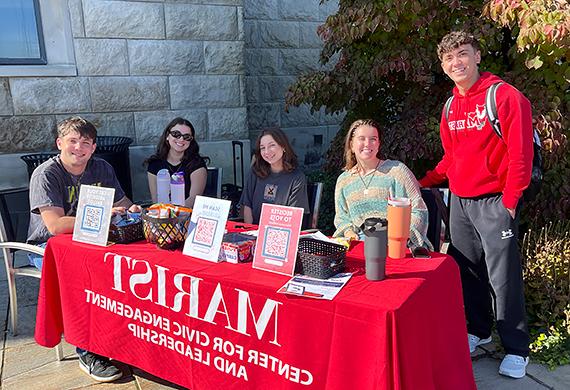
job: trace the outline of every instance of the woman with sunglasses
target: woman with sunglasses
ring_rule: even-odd
[[[181,172],[184,174],[185,186],[185,206],[189,207],[193,207],[196,195],[202,195],[206,185],[207,175],[206,164],[203,157],[199,153],[199,147],[195,139],[195,130],[191,122],[183,118],[177,117],[168,124],[161,135],[155,154],[145,161],[148,165],[147,172],[149,187],[153,203],[157,201],[157,173],[162,169],[167,169],[171,175],[176,172]]]
[[[263,203],[267,203],[304,208],[306,213],[310,212],[306,186],[306,179],[304,174],[298,167],[297,157],[292,148],[284,132],[277,128],[270,128],[262,131],[257,138],[252,167],[244,186],[240,203],[243,207],[244,222],[258,224]]]

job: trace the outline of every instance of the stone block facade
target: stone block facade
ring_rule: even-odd
[[[51,10],[45,15],[64,14],[65,23],[58,23],[58,34],[65,37],[59,47],[73,63],[52,63],[49,49],[47,69],[0,66],[0,169],[11,165],[2,161],[22,153],[54,149],[54,132],[56,123],[72,115],[81,115],[97,124],[100,135],[128,136],[134,139],[133,147],[151,151],[166,124],[176,116],[187,117],[195,126],[200,144],[228,142],[234,138],[253,142],[261,128],[268,126],[281,126],[291,138],[304,165],[315,168],[318,158],[306,156],[323,155],[342,118],[325,116],[322,111],[312,115],[307,107],[293,108],[288,114],[284,110],[285,91],[300,73],[319,68],[320,41],[315,29],[337,8],[334,0],[319,6],[319,0],[39,0],[41,7]],[[231,148],[214,150],[228,150],[228,154],[211,164],[220,166],[231,162]],[[0,189],[12,186],[17,179],[0,180]],[[139,162],[131,162],[132,171],[142,169]],[[224,183],[232,180],[228,168],[224,173]],[[44,31],[44,40],[49,41],[49,31]],[[57,73],[65,67],[66,73]]]
[[[327,16],[337,11],[337,1],[328,1],[323,4],[316,0],[244,0],[245,65],[246,77],[247,116],[250,139],[254,142],[258,133],[265,127],[274,126],[281,127],[287,134],[306,172],[317,169],[323,162],[323,157],[332,139],[338,130],[342,118],[335,116],[331,117],[326,115],[321,111],[311,114],[308,106],[294,107],[285,112],[285,97],[287,89],[299,75],[322,68],[319,59],[322,43],[317,34],[317,29],[325,20]]]
[[[4,122],[14,126],[28,121],[18,117],[34,115],[50,118],[49,124],[73,114],[83,115],[97,122],[100,134],[133,136],[136,145],[155,144],[161,131],[174,115],[190,112],[198,121],[196,125],[199,140],[206,142],[237,136],[247,138],[247,127],[237,128],[246,122],[243,14],[243,1],[229,0],[176,1],[80,0],[69,0],[61,12],[68,13],[72,38],[70,48],[74,53],[77,75],[73,77],[4,77],[0,69],[0,114]],[[1,153],[18,152],[33,150],[27,139],[22,142],[3,143]],[[53,141],[47,137],[32,143],[38,151],[53,148]],[[229,112],[223,118],[209,118],[210,114],[218,115],[220,108],[228,108]],[[162,118],[152,124],[158,128],[150,130],[145,117]],[[233,117],[231,128],[217,128],[212,126],[228,124],[228,117]],[[20,130],[0,127],[0,133]],[[51,0],[39,0],[50,6]]]

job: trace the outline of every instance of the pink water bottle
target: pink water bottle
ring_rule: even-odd
[[[185,187],[184,176],[182,172],[177,172],[172,174],[170,183],[171,203],[175,205],[184,206],[185,204]]]

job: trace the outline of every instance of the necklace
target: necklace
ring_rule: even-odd
[[[369,191],[369,189],[368,189],[373,179],[376,174],[378,167],[380,164],[380,160],[377,165],[372,172],[364,175],[365,176],[370,175],[370,177],[367,184],[365,181],[363,176],[359,171],[358,173],[360,180],[361,180],[364,187],[364,192],[363,190],[364,195],[368,195]]]
[[[178,164],[174,165],[167,161],[168,165],[168,168],[170,175],[175,174],[173,173],[178,172],[180,171],[181,163],[183,162],[178,162]]]
[[[68,216],[75,216],[77,208],[78,203],[79,193],[81,182],[92,160],[89,160],[85,166],[83,172],[79,175],[75,175],[66,169],[64,164],[61,160],[61,156],[58,156],[57,161],[62,170],[67,174],[71,182],[71,186],[67,186],[67,198],[66,202],[69,204],[69,208],[65,215]]]
[[[74,175],[70,173],[71,179],[74,186],[78,188],[81,184],[81,181],[85,173],[85,171],[78,175]]]
[[[90,160],[86,166],[85,167],[82,173],[78,175],[75,175],[66,169],[63,163],[60,158],[59,162],[60,164],[62,169],[67,173],[71,180],[72,186],[76,187],[77,191],[78,191],[81,184],[81,181],[83,177],[87,170]]]
[[[74,175],[69,172],[66,172],[69,174],[72,184],[72,188],[68,189],[69,195],[70,208],[66,214],[68,216],[75,216],[77,210],[79,194],[82,179],[87,169],[86,169],[79,175]]]

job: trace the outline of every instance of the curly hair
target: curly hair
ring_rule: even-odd
[[[257,139],[255,147],[254,160],[252,167],[254,174],[261,178],[266,178],[271,173],[270,164],[262,158],[260,148],[261,138],[266,135],[270,135],[280,147],[284,148],[283,161],[283,168],[285,172],[291,172],[298,167],[298,158],[290,144],[286,135],[280,128],[267,128],[262,130]]]
[[[345,164],[344,169],[349,170],[353,168],[357,163],[356,157],[352,150],[352,141],[355,132],[358,127],[367,125],[372,127],[377,130],[379,139],[380,139],[380,125],[375,120],[369,119],[360,119],[353,122],[350,126],[345,138],[344,156]],[[381,158],[380,148],[377,153],[377,158]]]
[[[476,51],[480,51],[480,46],[477,40],[473,35],[468,33],[464,31],[452,31],[443,37],[437,47],[437,54],[441,61],[443,59],[443,55],[452,51],[463,45],[471,45]]]
[[[181,163],[183,168],[189,164],[189,163],[199,159],[205,160],[199,153],[199,146],[195,138],[195,129],[191,122],[186,119],[180,117],[176,117],[170,122],[163,131],[158,143],[156,151],[152,156],[145,160],[144,164],[147,164],[152,161],[159,160],[167,161],[170,145],[167,138],[171,129],[177,125],[184,125],[190,128],[192,137],[189,147],[185,151]]]

